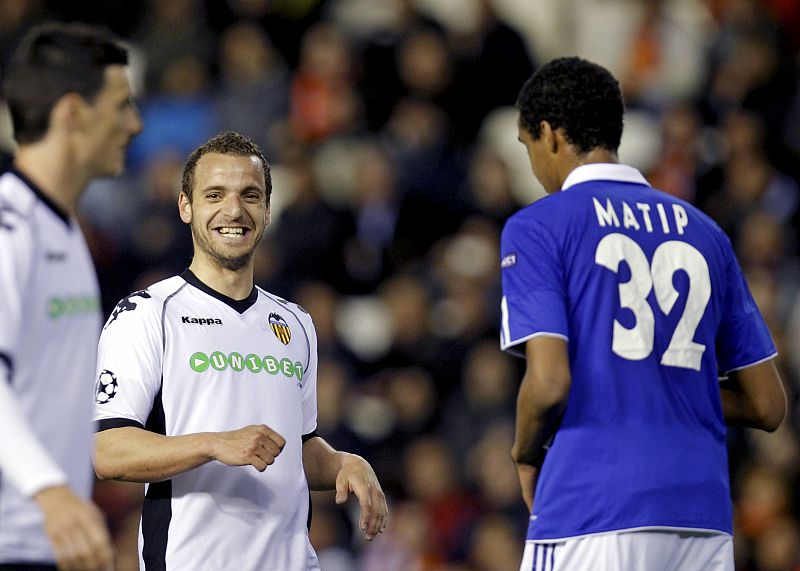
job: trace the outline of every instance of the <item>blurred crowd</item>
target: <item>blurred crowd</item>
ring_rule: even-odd
[[[98,269],[106,315],[124,295],[188,267],[192,240],[175,209],[182,165],[189,152],[218,131],[230,129],[249,136],[263,148],[273,167],[272,223],[257,253],[256,283],[302,305],[314,318],[319,340],[319,433],[336,447],[361,454],[372,462],[390,500],[390,523],[385,534],[368,545],[355,532],[358,506],[335,507],[332,494],[314,493],[311,535],[324,571],[502,571],[518,569],[528,519],[510,456],[516,391],[524,364],[499,352],[499,232],[507,216],[544,193],[531,176],[524,149],[517,141],[515,99],[523,82],[539,64],[555,56],[577,54],[607,66],[621,81],[628,107],[620,159],[641,169],[653,185],[694,203],[719,222],[731,238],[780,351],[779,365],[790,395],[790,417],[775,435],[731,429],[729,439],[735,513],[737,569],[744,571],[800,570],[800,276],[800,3],[790,0],[173,0],[66,2],[37,0],[0,1],[0,72],[18,38],[31,24],[47,19],[101,23],[125,39],[134,48],[133,71],[145,131],[132,144],[126,176],[92,184],[82,206],[82,220]],[[136,526],[143,489],[137,485],[101,483],[95,492],[120,547],[119,570],[135,569]],[[11,151],[7,117],[0,118],[0,145]]]

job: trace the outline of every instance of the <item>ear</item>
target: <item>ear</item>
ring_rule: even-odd
[[[87,110],[87,105],[85,99],[76,93],[71,92],[65,94],[56,102],[51,111],[50,118],[50,127],[68,131],[74,131],[82,129],[84,124]]]
[[[271,208],[269,202],[266,207],[264,217],[264,221],[265,227],[270,225],[271,221]]]
[[[548,121],[542,120],[540,123],[540,138],[545,142],[545,148],[555,155],[558,151],[559,142],[557,139],[557,131],[554,130]]]
[[[191,203],[188,197],[184,192],[180,192],[178,198],[178,205],[180,217],[183,222],[187,224],[190,224],[192,220],[192,212]]]

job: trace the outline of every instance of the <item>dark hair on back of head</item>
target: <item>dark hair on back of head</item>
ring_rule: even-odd
[[[21,144],[33,143],[41,139],[48,130],[52,109],[61,97],[68,93],[77,93],[91,103],[102,88],[105,80],[105,67],[112,65],[127,65],[129,54],[116,37],[97,28],[82,24],[47,23],[33,27],[23,38],[11,58],[3,81],[2,92],[8,104],[14,128],[15,139]]]
[[[193,193],[195,169],[200,158],[204,155],[210,153],[230,154],[240,156],[256,156],[261,163],[264,176],[267,206],[269,204],[272,186],[270,166],[258,145],[248,138],[235,132],[227,131],[212,138],[192,152],[185,163],[182,176],[182,191],[191,202]]]
[[[540,121],[547,121],[554,130],[562,128],[568,141],[583,154],[599,147],[616,152],[620,143],[623,126],[624,104],[619,83],[607,69],[577,57],[557,58],[539,68],[523,86],[517,101],[520,114],[520,126],[526,129],[537,140],[540,135]]]

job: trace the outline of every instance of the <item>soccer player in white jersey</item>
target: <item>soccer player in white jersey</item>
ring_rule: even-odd
[[[125,71],[127,52],[114,38],[91,28],[77,25],[47,24],[32,29],[22,40],[3,76],[3,92],[11,113],[18,147],[11,170],[0,178],[0,432],[0,569],[102,569],[109,567],[113,550],[100,512],[89,501],[93,480],[91,468],[92,410],[85,402],[92,389],[96,357],[96,345],[102,322],[98,286],[91,258],[75,215],[78,201],[88,183],[95,177],[119,174],[123,169],[126,146],[142,125],[131,100],[131,92]]]
[[[533,172],[549,195],[516,213],[507,222],[501,239],[502,299],[502,347],[528,359],[519,393],[513,456],[517,464],[524,499],[531,511],[522,571],[733,571],[732,520],[726,449],[726,422],[773,431],[781,424],[787,407],[784,391],[773,361],[775,346],[748,289],[727,237],[713,221],[689,204],[650,187],[638,170],[618,163],[617,152],[622,132],[624,106],[618,82],[606,69],[578,58],[558,58],[539,69],[525,84],[519,96],[519,140],[526,146]],[[717,372],[730,375],[730,380],[720,384]]]
[[[192,152],[185,166],[179,204],[180,218],[191,227],[195,254],[188,270],[123,299],[106,322],[99,345],[96,416],[99,426],[96,438],[95,469],[98,477],[148,483],[140,525],[140,556],[143,569],[318,570],[317,558],[308,538],[309,489],[337,489],[337,502],[343,503],[351,492],[357,496],[361,510],[360,526],[369,541],[385,528],[387,513],[386,500],[371,466],[361,457],[333,450],[316,432],[316,334],[311,318],[302,308],[253,285],[253,253],[269,221],[270,169],[259,148],[243,136],[227,131]]]

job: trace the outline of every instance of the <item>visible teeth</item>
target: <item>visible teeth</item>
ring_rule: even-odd
[[[219,229],[220,234],[244,235],[244,229],[240,227],[231,228],[225,227]]]

